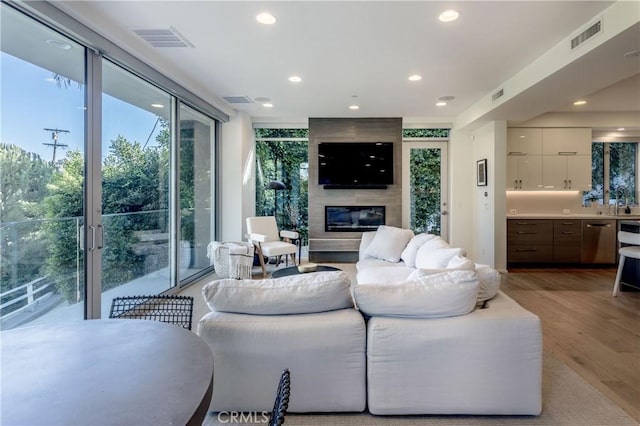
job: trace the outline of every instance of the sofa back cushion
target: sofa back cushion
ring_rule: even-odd
[[[399,262],[401,254],[411,239],[414,235],[410,229],[404,229],[391,226],[383,225],[379,226],[373,239],[366,249],[364,254],[390,262]]]
[[[357,285],[354,291],[357,305],[360,310],[370,316],[418,317],[422,318],[443,317],[463,315],[472,311],[476,304],[479,285],[478,275],[473,271],[447,271],[431,275],[424,276],[417,279],[396,284],[384,285],[373,284]]]
[[[405,262],[406,266],[415,267],[415,262],[418,251],[422,245],[429,241],[439,236],[433,234],[421,233],[422,234],[415,235],[409,242],[402,252],[400,258]]]
[[[202,292],[207,304],[212,311],[238,313],[268,315],[299,314],[329,311],[354,307],[353,300],[350,291],[351,280],[348,274],[343,271],[308,273],[273,279],[253,280],[249,279],[243,280],[225,279],[209,282],[203,287]]]
[[[464,256],[466,253],[462,248],[441,248],[424,250],[426,243],[420,249],[416,258],[416,262],[415,264],[416,268],[446,268],[450,261],[455,258],[460,256]]]

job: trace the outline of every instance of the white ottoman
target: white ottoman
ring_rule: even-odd
[[[443,318],[405,318],[374,316],[368,322],[367,348],[368,408],[371,413],[381,415],[398,414],[538,415],[541,411],[542,333],[539,318],[523,308],[500,291],[489,303],[487,309],[477,309],[466,315]]]

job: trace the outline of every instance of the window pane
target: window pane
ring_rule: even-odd
[[[207,257],[207,245],[214,240],[213,191],[213,176],[215,129],[215,121],[186,106],[181,105],[179,110],[180,122],[180,152],[179,156],[180,170],[179,186],[180,224],[179,267],[179,276],[181,280],[209,267],[210,263]]]
[[[47,324],[84,318],[84,259],[78,243],[78,235],[83,222],[84,124],[84,48],[70,40],[15,11],[3,3],[0,7],[2,51],[0,55],[1,94],[0,195],[0,304],[0,329],[11,329],[22,325]]]
[[[440,189],[441,185],[441,149],[437,148],[410,149],[410,213],[410,228],[416,233],[427,233],[441,235],[441,215],[440,211],[441,199]]]
[[[302,241],[306,241],[308,226],[308,141],[256,141],[256,214],[260,216],[264,215],[275,216],[280,229],[296,229],[300,233]],[[268,189],[268,184],[273,181],[283,182],[285,189]]]
[[[626,205],[630,203],[635,203],[636,161],[636,153],[637,143],[609,143],[610,151],[610,198],[620,205]]]
[[[169,180],[170,112],[171,98],[168,94],[108,61],[103,61],[102,135],[102,220],[105,236],[105,243],[102,253],[102,316],[106,318],[113,296],[148,294],[157,294],[170,288],[172,284],[169,268],[170,238],[169,205]]]

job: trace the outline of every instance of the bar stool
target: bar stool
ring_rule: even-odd
[[[613,290],[613,296],[616,297],[620,287],[620,281],[626,257],[637,259],[640,259],[640,233],[635,233],[623,231],[618,231],[618,243],[631,244],[632,246],[619,247],[619,262]]]

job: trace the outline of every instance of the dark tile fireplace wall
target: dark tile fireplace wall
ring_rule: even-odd
[[[401,194],[402,160],[402,118],[309,118],[309,260],[313,262],[357,262],[361,231],[352,232],[347,231],[333,232],[325,230],[325,206],[384,206],[386,225],[401,227],[402,221]],[[394,183],[385,189],[324,189],[318,182],[318,145],[322,142],[394,142]]]

